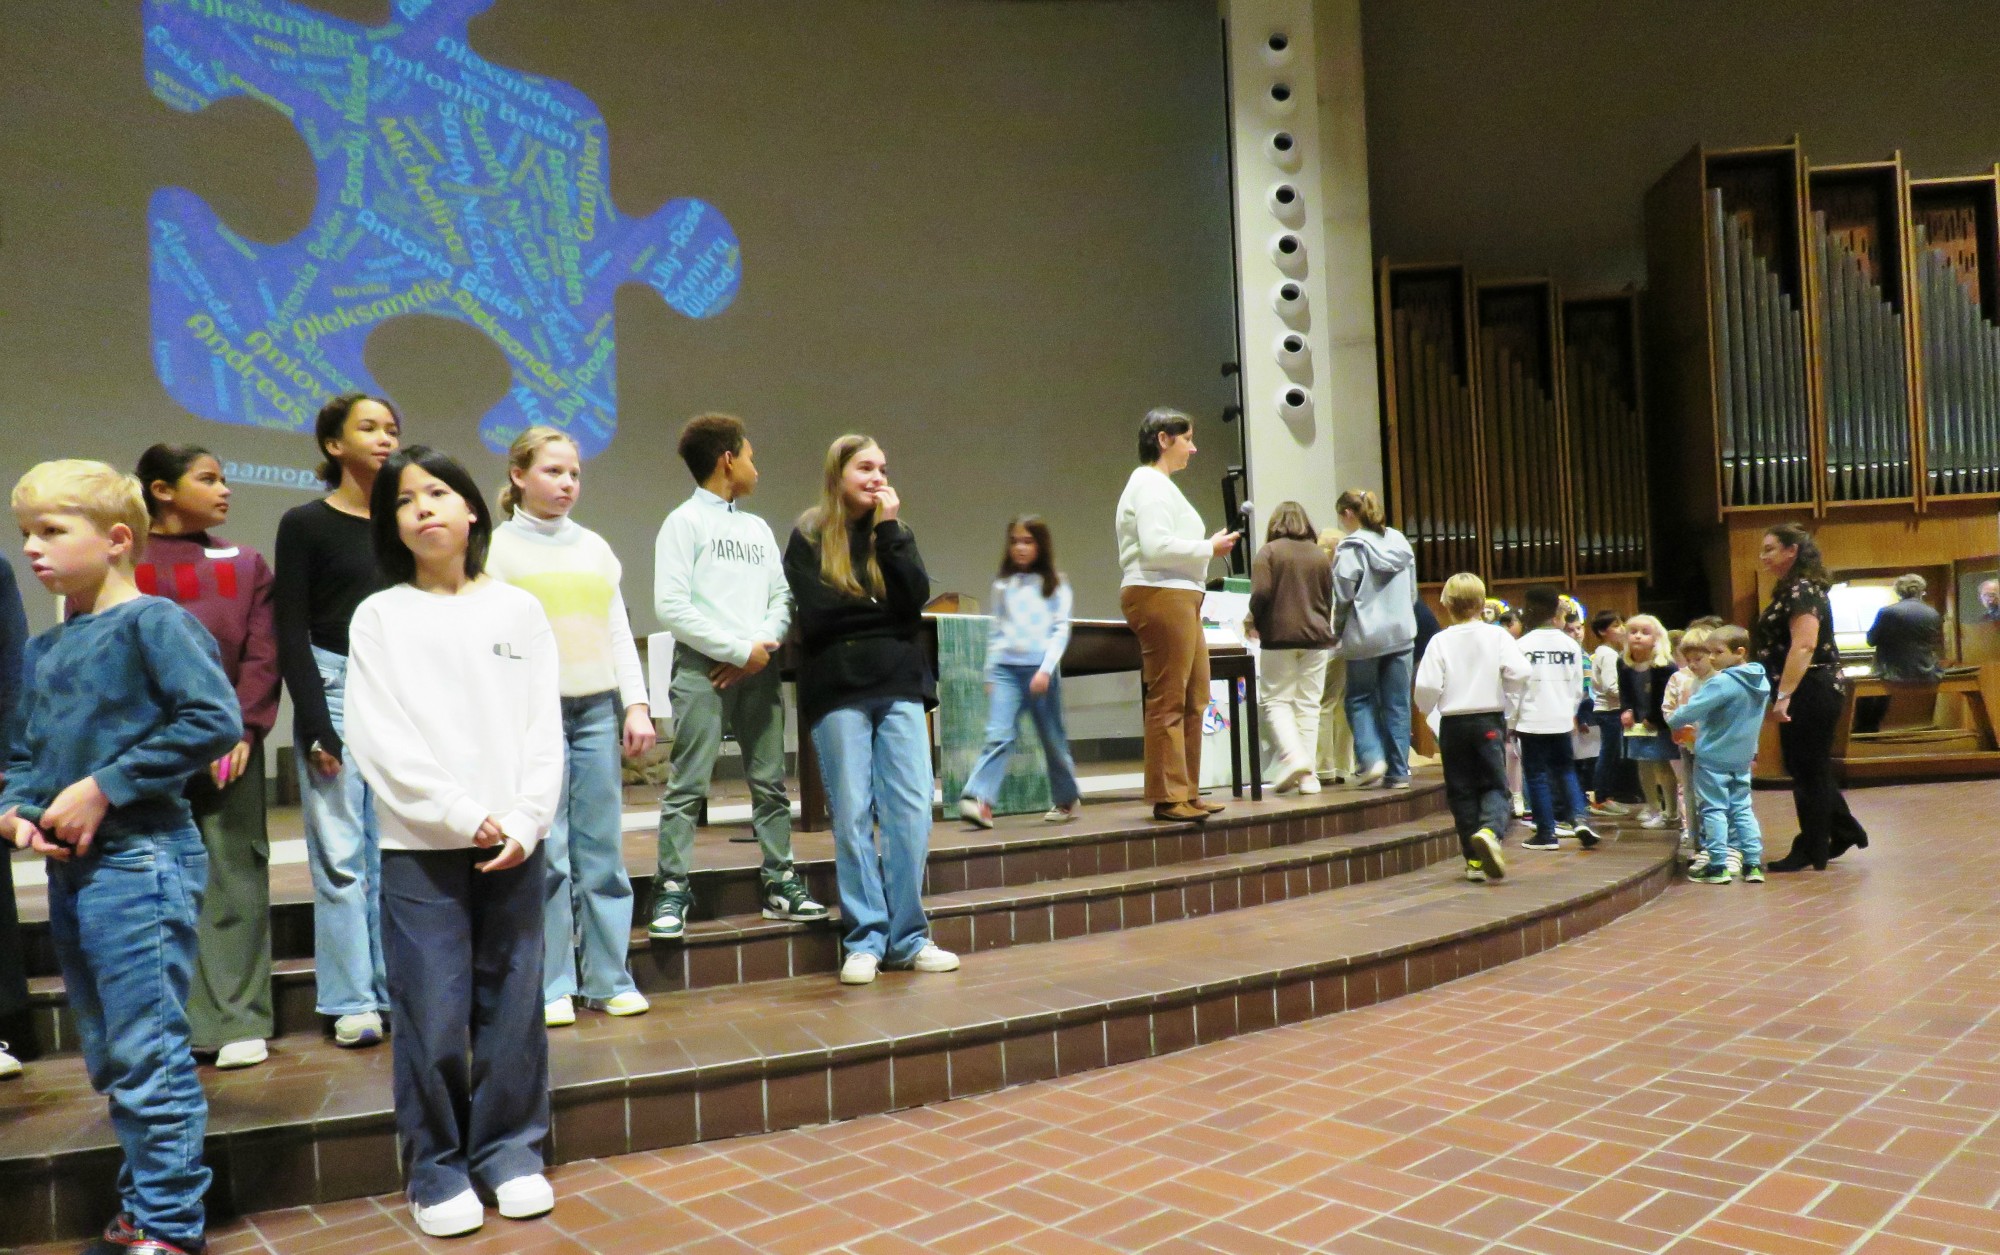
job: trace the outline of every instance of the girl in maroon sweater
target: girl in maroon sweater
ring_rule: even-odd
[[[230,492],[219,461],[204,448],[159,443],[141,455],[136,474],[144,486],[152,525],[144,556],[133,572],[140,591],[179,602],[213,634],[241,707],[245,738],[189,785],[188,794],[209,855],[208,886],[198,926],[197,965],[187,1007],[195,1052],[215,1054],[218,1068],[247,1067],[264,1061],[273,1028],[268,864],[263,741],[276,721],[279,679],[272,599],[273,573],[259,552],[212,535],[228,516]]]

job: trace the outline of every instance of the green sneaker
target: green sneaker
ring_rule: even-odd
[[[1499,839],[1492,829],[1483,827],[1469,837],[1469,842],[1478,855],[1478,864],[1489,879],[1496,880],[1503,879],[1506,874],[1506,866]]]
[[[827,919],[828,908],[813,899],[795,872],[787,872],[782,879],[765,878],[762,885],[764,897],[762,917],[768,920],[817,921]]]
[[[1478,860],[1469,860],[1466,867],[1465,878],[1469,883],[1487,883],[1489,878]]]
[[[1726,864],[1712,865],[1699,871],[1690,873],[1689,880],[1694,883],[1727,885],[1732,882],[1733,877]]]
[[[1747,883],[1765,883],[1765,877],[1761,864],[1748,864],[1743,868],[1742,879]]]
[[[664,881],[654,900],[652,916],[648,926],[648,936],[654,940],[677,940],[683,937],[687,920],[692,908],[694,900],[690,887],[684,882],[669,879]]]

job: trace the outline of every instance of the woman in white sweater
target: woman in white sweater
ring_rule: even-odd
[[[558,653],[549,620],[535,596],[483,575],[492,522],[478,488],[464,469],[444,455],[418,445],[392,455],[376,479],[371,500],[372,547],[388,587],[363,601],[351,621],[346,744],[376,799],[382,847],[382,932],[393,1021],[393,1089],[398,1132],[409,1166],[409,1196],[416,1225],[428,1236],[450,1236],[480,1228],[484,1213],[474,1180],[492,1193],[503,1216],[526,1219],[554,1207],[541,1152],[549,1127],[547,1044],[541,988],[544,861],[539,850],[563,792],[564,748]]]
[[[1116,535],[1122,572],[1120,606],[1140,642],[1144,689],[1145,799],[1153,804],[1153,818],[1165,821],[1201,821],[1224,807],[1199,800],[1201,721],[1209,698],[1210,673],[1200,613],[1208,564],[1233,549],[1238,534],[1226,530],[1207,534],[1198,513],[1169,478],[1183,470],[1196,450],[1191,417],[1173,409],[1157,408],[1147,412],[1139,432],[1139,465],[1132,473],[1117,505]]]
[[[486,570],[494,578],[533,594],[542,605],[557,639],[566,753],[565,792],[543,852],[547,870],[543,980],[546,1024],[553,1028],[576,1023],[575,1000],[614,1016],[640,1015],[650,1007],[627,968],[634,895],[624,863],[622,835],[623,757],[650,751],[656,740],[643,671],[621,594],[622,566],[605,540],[570,517],[581,490],[580,449],[569,436],[551,427],[533,426],[516,438],[509,451],[509,483],[502,492]]]

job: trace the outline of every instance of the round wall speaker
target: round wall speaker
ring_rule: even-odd
[[[1260,55],[1266,64],[1274,68],[1285,66],[1293,60],[1293,49],[1291,37],[1287,32],[1280,30],[1269,33],[1259,48]]]
[[[1304,220],[1304,200],[1297,187],[1290,182],[1279,182],[1271,187],[1267,195],[1267,206],[1274,217],[1289,226],[1300,226]]]
[[[1305,336],[1295,331],[1285,331],[1276,338],[1275,357],[1277,361],[1286,372],[1297,372],[1310,365],[1310,348]]]
[[[1291,171],[1298,169],[1303,158],[1295,136],[1289,131],[1281,130],[1273,133],[1267,140],[1266,145],[1267,156],[1282,170]]]
[[[1281,272],[1296,277],[1305,273],[1307,262],[1305,244],[1302,237],[1295,232],[1285,231],[1274,236],[1270,245],[1270,256]]]
[[[1264,96],[1265,109],[1274,116],[1284,117],[1289,116],[1296,110],[1298,103],[1296,94],[1289,83],[1281,80],[1270,85]]]
[[[1310,390],[1300,384],[1287,384],[1278,389],[1277,406],[1280,417],[1288,421],[1299,421],[1309,419],[1313,411],[1312,396]]]
[[[1280,317],[1290,321],[1304,317],[1308,307],[1307,298],[1302,284],[1292,280],[1283,280],[1274,286],[1272,299],[1274,310]]]

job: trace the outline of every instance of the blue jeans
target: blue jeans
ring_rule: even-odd
[[[195,963],[197,923],[206,882],[208,858],[199,830],[190,823],[174,831],[110,838],[81,861],[47,861],[49,925],[92,1086],[108,1097],[111,1121],[125,1158],[117,1180],[121,1207],[147,1235],[188,1247],[198,1243],[204,1231],[203,1197],[212,1177],[202,1158],[208,1106],[196,1072],[185,1009]]]
[[[1521,733],[1519,739],[1526,792],[1538,837],[1550,837],[1556,823],[1589,822],[1588,801],[1577,775],[1571,733],[1563,732],[1551,734]]]
[[[1064,727],[1059,673],[1050,674],[1048,690],[1039,696],[1032,693],[1029,687],[1038,670],[1036,666],[1000,664],[991,684],[985,746],[967,780],[963,796],[990,804],[998,795],[1017,736],[1018,720],[1024,706],[1032,719],[1044,749],[1053,805],[1064,808],[1081,799]]]
[[[1393,782],[1409,777],[1408,755],[1411,731],[1412,650],[1374,658],[1348,660],[1345,707],[1353,739],[1357,770],[1366,770],[1378,761],[1386,765],[1385,780]]]
[[[1744,867],[1763,865],[1763,851],[1760,826],[1751,803],[1751,774],[1747,771],[1726,771],[1708,767],[1696,758],[1692,782],[1699,809],[1699,839],[1711,867],[1722,866],[1731,847],[1739,851]]]
[[[1593,710],[1591,719],[1599,731],[1599,752],[1596,762],[1593,785],[1594,799],[1600,803],[1614,801],[1621,788],[1620,772],[1624,757],[1622,751],[1623,741],[1622,710],[1613,709],[1608,711]]]
[[[344,1016],[389,1008],[380,932],[380,846],[372,793],[353,764],[345,759],[338,774],[324,779],[311,766],[305,746],[295,752],[310,869],[314,887],[316,1007],[321,1015]],[[348,658],[315,646],[313,650],[334,729],[344,736],[344,683]]]
[[[580,993],[587,999],[604,1000],[637,988],[626,966],[633,916],[633,891],[622,858],[622,712],[617,691],[562,698],[566,751],[565,790],[551,828],[540,848],[546,852],[547,874],[544,914],[544,1002]],[[578,942],[581,946],[581,985],[579,990]]]
[[[932,816],[932,778],[929,736],[922,704],[908,699],[877,698],[826,712],[810,732],[825,786],[836,847],[836,866],[846,952],[866,952],[891,965],[909,962],[930,941],[921,898]]]

